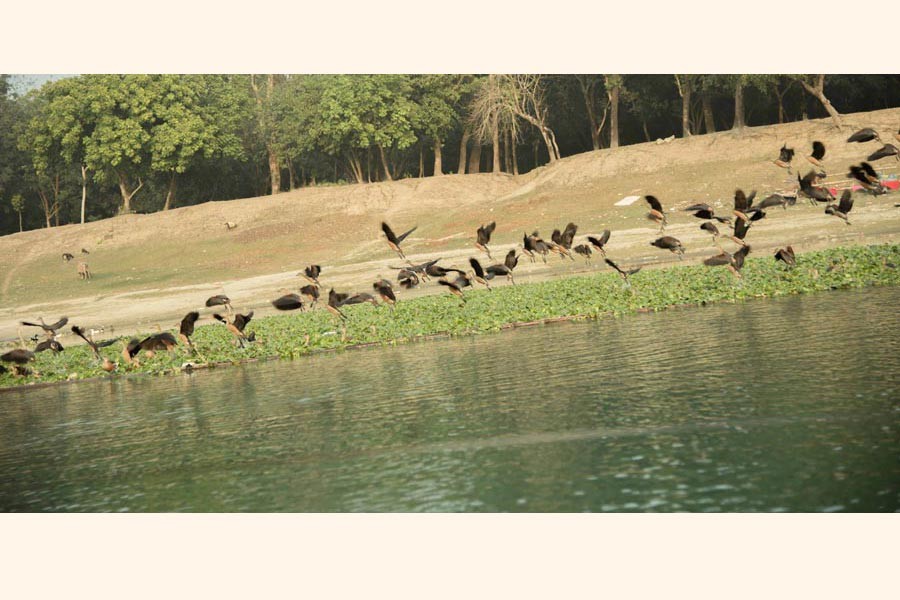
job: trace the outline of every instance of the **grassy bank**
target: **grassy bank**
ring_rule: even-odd
[[[844,288],[900,284],[900,244],[875,246],[838,248],[798,255],[796,268],[789,270],[770,256],[751,257],[743,269],[743,280],[737,280],[726,269],[701,266],[677,266],[640,272],[631,278],[630,289],[605,265],[595,274],[532,284],[509,285],[499,282],[492,292],[482,289],[467,291],[465,305],[449,293],[403,300],[403,290],[398,290],[399,302],[393,311],[387,306],[362,305],[347,307],[346,336],[342,339],[342,325],[324,309],[274,316],[251,321],[246,330],[255,332],[259,340],[243,349],[236,346],[230,333],[221,325],[199,327],[194,337],[199,355],[192,355],[183,346],[170,353],[161,352],[149,359],[141,353],[138,368],[122,364],[120,343],[101,351],[120,365],[117,374],[105,374],[86,346],[73,346],[58,354],[42,352],[31,366],[41,377],[16,377],[9,373],[0,374],[0,387],[134,373],[156,374],[178,372],[188,361],[197,366],[276,357],[295,359],[307,353],[370,344],[389,344],[431,335],[462,335],[498,331],[513,324],[567,318],[593,318],[644,311],[657,311],[673,306],[735,301]],[[71,315],[71,323],[78,324],[78,315]]]

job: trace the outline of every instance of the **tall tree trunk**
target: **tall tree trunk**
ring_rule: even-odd
[[[271,187],[271,196],[280,193],[281,189],[281,179],[280,160],[273,146],[267,144],[268,159]]]
[[[491,118],[492,145],[493,153],[493,163],[492,172],[497,173],[501,172],[500,156],[499,127],[496,111]]]
[[[711,99],[708,93],[703,93],[702,98],[703,113],[706,133],[715,133],[716,131]]]
[[[131,213],[131,201],[135,194],[140,190],[143,185],[142,179],[139,176],[139,185],[134,189],[130,191],[128,189],[128,184],[123,173],[117,171],[117,175],[119,180],[119,187],[123,202],[121,213],[126,214]]]
[[[733,127],[732,129],[738,129],[743,128],[745,124],[744,119],[744,107],[743,86],[742,82],[738,81],[735,86],[734,100],[735,112]]]
[[[457,172],[459,174],[466,174],[467,156],[467,145],[471,134],[468,127],[463,130],[460,145],[459,160]]]
[[[509,134],[510,145],[509,143],[512,167],[512,172],[515,176],[519,174],[517,161],[516,142],[511,131]]]
[[[503,163],[504,171],[508,173],[512,173],[512,166],[510,158],[510,153],[509,142],[510,136],[503,134],[501,137],[503,157]]]
[[[842,123],[839,112],[833,106],[829,100],[824,94],[824,89],[825,75],[820,73],[817,78],[815,86],[811,86],[803,79],[799,80],[805,90],[819,101],[832,119],[835,126],[838,130],[842,130]]]
[[[419,172],[418,177],[423,179],[424,175],[424,145],[420,140],[419,144]]]
[[[171,176],[166,197],[165,203],[163,209],[165,211],[170,209],[174,204],[175,197],[176,191],[176,173],[173,169]]]
[[[360,159],[353,151],[346,157],[352,174],[358,184],[364,183],[364,175]]]
[[[22,216],[22,212],[20,211],[16,211],[18,212],[20,231],[20,233],[23,232]]]
[[[646,120],[642,120],[642,126],[646,141],[648,142],[652,141],[647,127]]]
[[[48,198],[46,193],[43,188],[38,187],[38,193],[42,203],[42,209],[44,213],[45,217],[45,225],[47,229],[51,228],[51,211]]]
[[[476,141],[473,145],[472,151],[469,157],[468,164],[468,173],[473,174],[480,173],[482,147],[480,143]]]
[[[436,176],[443,175],[442,168],[442,143],[439,137],[434,137],[434,168],[433,175]]]
[[[382,164],[384,171],[386,181],[393,181],[393,179],[388,163],[383,146],[379,144],[378,148],[381,159]],[[436,163],[437,165],[437,158]]]
[[[294,190],[296,186],[295,179],[295,174],[292,159],[288,158],[286,161],[289,177],[289,190]]]
[[[594,98],[589,87],[579,78],[579,83],[581,87],[589,123],[593,150],[597,150],[600,149],[600,137],[596,114],[593,103]]]
[[[59,220],[60,206],[59,197],[60,181],[60,177],[58,173],[54,178],[53,187],[54,202],[53,206],[55,226],[60,226]]]
[[[81,165],[82,179],[82,190],[81,213],[81,224],[85,224],[86,191],[87,185],[87,180],[86,176],[87,170],[87,166],[84,164]]]
[[[682,120],[683,136],[684,138],[692,136],[691,129],[690,111],[692,91],[691,84],[687,81],[683,87],[682,104]]]
[[[617,148],[619,145],[619,94],[620,90],[618,85],[609,91],[609,97],[611,104],[610,138],[610,148]]]

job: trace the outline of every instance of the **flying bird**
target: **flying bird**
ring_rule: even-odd
[[[590,246],[586,244],[581,244],[574,247],[573,251],[585,257],[586,263],[590,264],[591,260],[592,251]]]
[[[874,140],[881,141],[878,133],[873,128],[864,128],[852,134],[846,141],[849,143],[862,143]]]
[[[68,323],[69,318],[64,316],[54,323],[48,325],[44,322],[43,318],[39,318],[40,322],[38,323],[26,321],[22,321],[19,323],[23,326],[39,327],[43,330],[48,339],[54,339],[57,331]]]
[[[480,226],[477,230],[477,235],[476,248],[486,253],[489,259],[492,259],[489,248],[486,246],[490,241],[492,234],[496,227],[496,222],[492,222],[487,225]]]
[[[850,166],[850,171],[847,176],[857,180],[864,189],[871,192],[876,195],[887,193],[886,190],[881,182],[875,169],[867,162],[863,162],[858,166],[854,165]]]
[[[893,156],[900,162],[900,150],[892,144],[885,144],[883,147],[868,156],[867,161],[873,162],[882,158]]]
[[[747,245],[742,247],[733,254],[724,251],[720,254],[706,259],[703,261],[706,266],[726,266],[736,277],[741,278],[740,270],[742,269],[746,255],[750,252],[750,246]]]
[[[796,264],[795,255],[793,248],[789,245],[784,248],[777,250],[774,256],[776,261],[780,261],[785,263],[789,268],[793,268]]]
[[[773,193],[757,204],[756,208],[760,210],[767,208],[780,206],[785,210],[791,202],[790,198],[777,193]],[[792,197],[795,202],[797,197]]]
[[[801,178],[798,173],[799,190],[799,194],[808,198],[812,201],[823,202],[827,202],[835,198],[828,189],[820,187],[814,186],[813,183],[817,178],[817,174],[813,171],[811,171]]]
[[[398,254],[400,258],[405,259],[405,255],[400,247],[401,242],[406,239],[409,235],[417,229],[417,226],[416,226],[399,236],[395,235],[395,234],[386,222],[382,222],[381,227],[383,232],[386,237],[389,247]]]
[[[380,279],[373,284],[373,289],[379,294],[383,301],[392,307],[396,304],[396,298],[391,283],[384,279]]]
[[[18,376],[24,376],[30,373],[25,366],[27,363],[35,360],[35,353],[23,348],[18,348],[0,355],[0,361],[8,363],[13,363],[13,373]]]
[[[288,311],[292,310],[303,309],[303,303],[299,294],[293,293],[289,293],[276,299],[271,302],[275,309],[282,311]]]
[[[781,147],[779,158],[773,161],[776,166],[787,169],[788,173],[791,174],[791,162],[795,153],[794,149],[787,147],[786,143]]]
[[[606,257],[605,247],[609,240],[611,235],[611,231],[607,229],[603,231],[599,237],[587,236],[587,239],[596,250],[601,253],[602,256]]]
[[[320,291],[318,286],[314,284],[309,284],[300,288],[300,294],[305,296],[311,300],[311,306],[314,306],[318,301],[320,295]]]
[[[756,190],[751,192],[750,196],[746,196],[742,189],[736,189],[734,197],[734,209],[733,214],[740,219],[747,221],[751,220],[748,214],[752,206],[756,195]]]
[[[225,294],[221,294],[219,295],[211,296],[206,300],[205,305],[206,307],[223,306],[228,310],[229,314],[232,314],[233,312],[231,305],[230,300]]]
[[[661,249],[665,249],[677,254],[681,260],[683,258],[684,252],[684,248],[679,240],[671,236],[663,236],[650,243],[650,245]]]
[[[487,279],[485,276],[485,272],[478,260],[474,258],[470,258],[469,261],[471,268],[469,275],[470,280],[473,280],[485,286],[490,291],[492,291]]]
[[[319,285],[319,281],[318,278],[321,273],[322,269],[320,265],[308,265],[304,270],[302,274],[305,278],[315,285]]]
[[[652,209],[646,214],[647,218],[660,224],[660,232],[664,231],[667,221],[663,208],[659,200],[655,196],[647,195],[644,198]]]
[[[811,155],[807,157],[808,161],[816,166],[824,169],[824,165],[822,164],[826,151],[825,145],[819,141],[814,141],[812,145],[812,151]]]
[[[95,357],[96,358],[101,361],[101,368],[108,372],[115,370],[117,366],[117,364],[100,355],[99,348],[112,345],[117,340],[113,339],[107,340],[103,342],[95,342],[86,336],[84,330],[77,326],[73,325],[71,329],[73,333],[82,338],[87,343]]]
[[[825,213],[843,219],[847,225],[851,224],[848,218],[848,214],[851,210],[853,205],[852,192],[847,188],[842,194],[841,198],[838,205],[830,204],[825,208]]]
[[[638,266],[630,269],[625,269],[621,268],[618,264],[609,258],[604,258],[606,264],[613,268],[625,281],[626,285],[630,285],[628,277],[635,274],[640,271],[642,267]]]

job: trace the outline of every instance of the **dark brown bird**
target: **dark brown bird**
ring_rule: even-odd
[[[742,269],[746,255],[750,252],[750,246],[744,246],[732,254],[723,251],[721,254],[708,258],[703,261],[706,266],[720,266],[725,265],[736,277],[741,278],[740,270]]]
[[[570,222],[561,233],[559,230],[554,230],[551,236],[552,244],[549,249],[560,254],[561,258],[567,257],[574,261],[574,259],[571,254],[572,246],[577,230],[577,225]]]
[[[859,182],[863,189],[871,192],[875,195],[883,194],[887,192],[882,184],[875,169],[867,162],[863,162],[858,166],[854,165],[850,167],[850,172],[846,175],[852,178]]]
[[[209,297],[205,303],[205,307],[224,306],[228,311],[231,315],[233,312],[231,305],[230,300],[226,295],[222,294]]]
[[[180,323],[179,330],[179,336],[181,339],[188,347],[193,348],[192,340],[190,339],[194,332],[196,322],[200,316],[198,311],[191,311],[184,316]]]
[[[586,263],[590,264],[591,260],[592,251],[590,246],[586,244],[581,244],[574,247],[573,251],[585,257]]]
[[[713,208],[704,203],[697,203],[685,208],[684,211],[693,213],[694,217],[704,220],[712,220],[714,219],[723,224],[731,224],[731,217],[722,217],[715,215]]]
[[[384,279],[380,279],[373,283],[373,288],[377,292],[384,302],[392,306],[396,304],[396,298],[391,283]]]
[[[757,206],[758,209],[763,210],[762,209],[781,206],[785,211],[789,203],[788,198],[778,193],[773,193],[761,201]]]
[[[893,156],[900,162],[900,150],[892,144],[885,144],[883,147],[868,156],[867,161],[873,162],[882,158]]]
[[[463,293],[463,288],[472,286],[472,282],[468,275],[464,274],[459,276],[452,282],[445,279],[440,279],[437,283],[448,288],[448,292],[460,298],[463,303],[465,303],[466,299]]]
[[[39,353],[47,350],[51,350],[57,353],[64,351],[64,347],[55,339],[47,339],[37,344],[34,350],[35,353]]]
[[[82,247],[81,252],[82,254],[89,255],[90,253],[87,249],[83,248]]]
[[[462,270],[454,268],[446,268],[436,264],[436,260],[425,267],[425,274],[430,277],[444,277],[448,274],[452,272],[461,273],[465,273]]]
[[[504,259],[504,264],[511,272],[515,269],[518,263],[518,256],[515,249],[511,249],[506,255]]]
[[[288,311],[292,310],[303,309],[303,303],[299,294],[293,293],[289,293],[276,299],[271,302],[276,309],[282,311]]]
[[[663,236],[650,243],[650,245],[661,249],[665,249],[677,254],[681,260],[683,258],[684,252],[684,248],[679,240],[671,236]]]
[[[315,284],[319,286],[319,282],[318,278],[322,270],[320,265],[308,265],[304,270],[302,274],[306,279]]]
[[[776,261],[780,261],[785,263],[789,268],[793,268],[796,264],[795,255],[793,248],[789,245],[784,248],[777,250],[774,256]]]
[[[27,363],[35,360],[35,355],[33,352],[23,348],[18,348],[0,355],[0,361],[8,363],[13,363],[13,374],[19,376],[29,375],[30,371],[25,366]]]
[[[492,291],[487,279],[485,276],[485,272],[478,260],[474,258],[470,258],[469,261],[471,268],[469,275],[469,279],[481,284],[485,286],[490,291]]]
[[[781,148],[779,157],[777,160],[773,161],[776,166],[787,169],[788,173],[791,174],[791,168],[790,166],[795,152],[794,149],[787,147],[786,142]]]
[[[361,292],[348,297],[340,305],[349,305],[369,303],[375,306],[379,305],[373,295],[363,292]]]
[[[326,309],[334,315],[343,320],[347,318],[340,309],[340,307],[349,296],[349,294],[339,293],[332,288],[329,293],[329,297]]]
[[[535,262],[535,255],[540,254],[544,263],[547,263],[547,255],[552,248],[552,244],[545,241],[540,237],[538,232],[536,229],[532,234],[526,235],[523,241],[523,248],[525,253],[530,256],[533,262]]]
[[[881,141],[878,133],[873,128],[864,128],[852,134],[847,140],[848,143],[862,143],[874,140]]]
[[[434,267],[440,258],[432,260],[416,265],[411,264],[411,262],[407,261],[409,264],[401,267],[389,266],[389,268],[402,271],[409,271],[418,275],[423,280],[429,280],[429,268]]]
[[[830,204],[825,208],[825,213],[843,219],[847,225],[851,224],[848,218],[848,214],[851,210],[853,205],[852,193],[850,189],[843,190],[843,192],[838,205]]]
[[[486,266],[484,278],[487,280],[491,280],[498,276],[504,276],[513,284],[515,284],[512,273],[512,270],[508,268],[505,264],[495,264],[487,267]]]
[[[733,214],[740,219],[748,222],[750,219],[748,212],[751,208],[756,195],[756,190],[752,191],[749,197],[740,189],[736,189],[734,197],[734,209]]]
[[[808,198],[812,201],[821,202],[827,202],[835,199],[828,189],[814,186],[813,183],[817,178],[817,174],[811,170],[808,174],[801,178],[798,173],[799,190],[799,194]]]
[[[72,326],[71,331],[83,339],[91,349],[92,352],[97,359],[101,361],[101,368],[108,372],[115,370],[119,366],[100,354],[99,348],[108,346],[113,344],[116,340],[112,339],[97,343],[86,336],[84,330],[77,326]]]
[[[654,196],[650,195],[646,195],[645,198],[646,202],[650,205],[651,209],[647,214],[647,218],[660,224],[660,232],[664,231],[667,221],[661,202]]]
[[[621,277],[623,278],[627,285],[631,285],[629,284],[628,277],[635,274],[640,271],[642,267],[640,266],[629,269],[625,269],[621,268],[618,264],[609,258],[604,258],[605,262],[611,267],[618,272]]]
[[[320,291],[318,286],[313,284],[309,284],[300,288],[300,294],[305,296],[311,300],[311,306],[315,306],[317,303],[320,295]]]
[[[407,289],[411,289],[417,286],[421,282],[417,274],[411,271],[407,270],[401,270],[398,274],[398,281],[403,288]]]
[[[826,151],[825,145],[819,141],[814,141],[812,145],[812,153],[807,158],[809,162],[819,167],[824,169],[824,165],[822,164]]]
[[[386,222],[382,222],[381,227],[383,232],[386,237],[389,247],[397,253],[402,259],[407,258],[400,247],[401,242],[406,239],[409,235],[417,229],[417,226],[397,237]]]
[[[247,315],[235,314],[233,320],[229,320],[221,315],[217,314],[213,314],[213,318],[225,325],[228,330],[234,335],[241,348],[243,348],[246,341],[254,341],[255,336],[246,334],[244,330],[254,315],[254,311],[250,311]]]
[[[68,317],[63,317],[54,323],[49,325],[44,322],[43,318],[41,318],[39,323],[24,321],[20,322],[22,326],[40,327],[49,339],[53,339],[55,336],[57,331],[68,323]]]
[[[741,246],[746,246],[744,239],[750,227],[750,222],[742,219],[736,219],[734,225],[733,234],[730,239]]]
[[[611,235],[611,231],[607,229],[603,231],[599,237],[587,236],[588,240],[597,251],[601,253],[602,256],[606,257],[605,247],[609,240]]]
[[[496,222],[492,222],[487,225],[480,226],[477,230],[477,235],[476,248],[486,253],[489,259],[493,259],[487,246],[490,241],[491,236],[496,227]]]

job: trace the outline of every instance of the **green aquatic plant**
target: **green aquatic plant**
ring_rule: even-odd
[[[70,346],[62,353],[42,352],[30,366],[40,377],[0,373],[0,387],[98,377],[118,377],[128,373],[161,374],[238,362],[276,358],[296,359],[310,353],[374,344],[390,344],[442,335],[454,336],[495,332],[512,325],[561,319],[596,318],[645,311],[657,311],[676,306],[738,301],[834,289],[900,284],[900,244],[827,249],[798,255],[796,267],[790,269],[770,256],[752,256],[746,262],[739,280],[727,270],[696,265],[644,270],[632,277],[630,288],[612,270],[558,280],[495,287],[492,292],[483,289],[467,291],[465,304],[447,293],[400,300],[394,308],[364,304],[345,307],[347,322],[339,323],[325,309],[253,319],[247,330],[255,332],[257,341],[241,349],[223,326],[198,326],[193,337],[197,353],[182,345],[172,352],[159,352],[148,358],[141,352],[138,366],[125,365],[121,355],[121,343],[101,350],[102,355],[120,363],[117,373],[107,374],[87,346]]]

